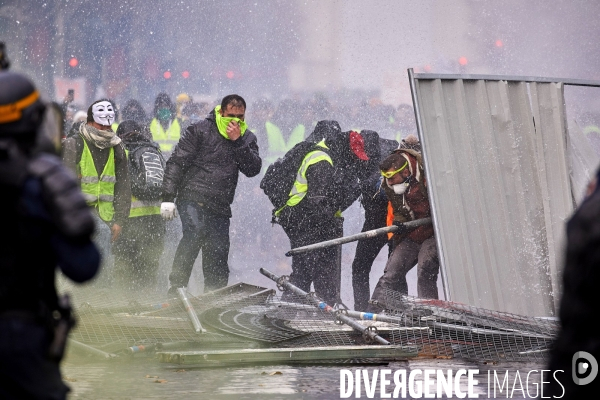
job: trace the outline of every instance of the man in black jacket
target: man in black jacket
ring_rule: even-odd
[[[61,380],[59,362],[67,331],[63,335],[55,328],[57,324],[68,325],[69,310],[59,304],[55,284],[55,271],[58,266],[67,277],[77,282],[83,282],[92,278],[98,269],[100,257],[90,238],[94,229],[94,220],[73,174],[64,167],[57,156],[49,154],[34,154],[34,144],[41,138],[40,127],[45,107],[31,82],[21,74],[0,71],[0,194],[0,208],[3,213],[4,234],[0,244],[0,399],[64,399],[69,389]],[[56,138],[63,133],[57,127]]]
[[[176,207],[181,216],[183,235],[176,252],[170,277],[170,294],[174,294],[177,288],[187,286],[194,262],[201,248],[205,292],[227,286],[229,274],[228,259],[230,242],[229,231],[232,205],[240,171],[249,178],[260,174],[262,163],[259,153],[256,136],[248,130],[244,120],[246,105],[244,98],[234,94],[224,97],[221,103],[206,119],[188,127],[166,164],[163,186],[163,202],[161,206],[161,213],[165,219],[170,220],[176,216]]]
[[[164,248],[165,222],[160,214],[160,210],[165,161],[158,144],[152,141],[149,130],[133,120],[125,120],[118,125],[117,133],[127,151],[132,194],[131,209],[129,216],[123,228],[119,239],[114,243],[113,250],[115,257],[114,277],[117,287],[133,290],[150,289],[155,289],[161,254]]]
[[[328,135],[312,134],[310,138],[323,138],[304,158],[298,172],[297,177],[306,182],[301,182],[297,179],[286,206],[277,212],[277,220],[282,226],[290,241],[291,249],[340,237],[343,233],[343,220],[340,214],[355,201],[359,194],[358,177],[368,161],[368,157],[364,150],[364,140],[358,132],[340,132],[336,121],[320,121],[316,127],[328,125],[336,127]],[[340,302],[340,273],[339,246],[335,246],[294,255],[292,261],[291,283],[308,293],[312,282],[317,294],[330,305]]]

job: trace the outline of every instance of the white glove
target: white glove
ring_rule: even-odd
[[[177,217],[177,212],[176,208],[175,203],[171,202],[162,202],[161,205],[161,216],[166,220],[171,220]]]

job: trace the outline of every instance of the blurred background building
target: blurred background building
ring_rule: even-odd
[[[148,104],[160,90],[173,94],[185,91],[212,99],[228,92],[238,92],[249,97],[265,97],[277,100],[287,96],[306,96],[316,92],[339,93],[361,93],[378,97],[382,102],[396,106],[410,101],[406,69],[412,67],[421,72],[486,73],[599,79],[600,73],[597,67],[600,56],[600,27],[597,22],[600,6],[598,2],[540,1],[481,1],[477,0],[427,1],[358,1],[276,0],[265,2],[241,0],[209,1],[108,0],[101,2],[78,0],[45,0],[34,1],[0,0],[0,39],[6,42],[14,68],[28,73],[46,93],[59,97],[72,80],[77,80],[76,99],[84,105],[102,94],[117,99],[137,98]]]

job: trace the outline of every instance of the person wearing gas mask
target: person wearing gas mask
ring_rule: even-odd
[[[154,117],[150,123],[150,131],[152,135],[152,139],[159,144],[161,150],[167,159],[179,141],[181,136],[181,128],[179,120],[176,117],[176,108],[171,99],[167,93],[161,92],[156,96],[153,113]]]
[[[63,143],[63,160],[66,166],[76,173],[79,179],[82,190],[89,206],[93,208],[97,224],[97,231],[94,239],[101,251],[103,258],[103,284],[110,284],[110,266],[111,244],[118,240],[122,228],[127,221],[129,216],[131,201],[131,191],[127,159],[124,147],[121,140],[111,128],[115,118],[114,107],[110,101],[103,99],[94,102],[87,110],[87,123],[80,126],[79,135],[66,139]]]
[[[169,295],[176,294],[176,289],[187,286],[196,258],[202,249],[202,266],[204,274],[204,293],[227,285],[230,272],[228,262],[230,242],[229,233],[231,210],[240,172],[250,178],[259,174],[262,166],[256,136],[248,129],[245,121],[246,103],[241,96],[233,94],[224,97],[219,105],[203,120],[190,126],[182,137],[166,164],[163,182],[163,201],[161,205],[161,215],[167,220],[171,220],[177,216],[177,210],[181,217],[183,236],[178,245],[173,262],[172,271],[169,277],[170,283]]]
[[[0,72],[0,194],[0,207],[3,213],[3,225],[5,232],[0,243],[0,399],[65,399],[69,389],[62,381],[59,366],[69,328],[73,323],[67,298],[58,299],[55,283],[55,270],[57,265],[64,275],[75,282],[83,282],[93,278],[99,268],[100,256],[91,239],[94,229],[94,219],[79,188],[76,176],[62,164],[59,157],[46,151],[58,151],[54,146],[39,146],[41,142],[60,144],[62,118],[58,117],[56,126],[50,126],[49,105],[42,103],[39,94],[29,79],[22,75],[10,72]]]
[[[408,295],[408,286],[406,280],[406,275],[417,263],[417,274],[418,278],[417,289],[418,297],[438,300],[437,278],[439,270],[439,261],[433,225],[423,225],[407,233],[401,229],[394,234],[395,247],[387,262],[383,275],[379,280],[372,295],[372,299],[385,304],[385,289],[394,290]],[[395,151],[380,163],[381,174],[384,178],[382,185],[388,198],[392,205],[394,214],[394,223],[400,223],[430,217],[431,213],[427,189],[427,183],[423,168],[421,154],[413,149],[402,148]],[[368,311],[380,311],[377,307],[370,303]]]

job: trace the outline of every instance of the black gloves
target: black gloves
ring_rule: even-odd
[[[395,221],[393,221],[393,225],[398,227],[398,230],[395,231],[395,233],[401,235],[409,232],[411,230],[407,228],[406,229],[405,222]]]

